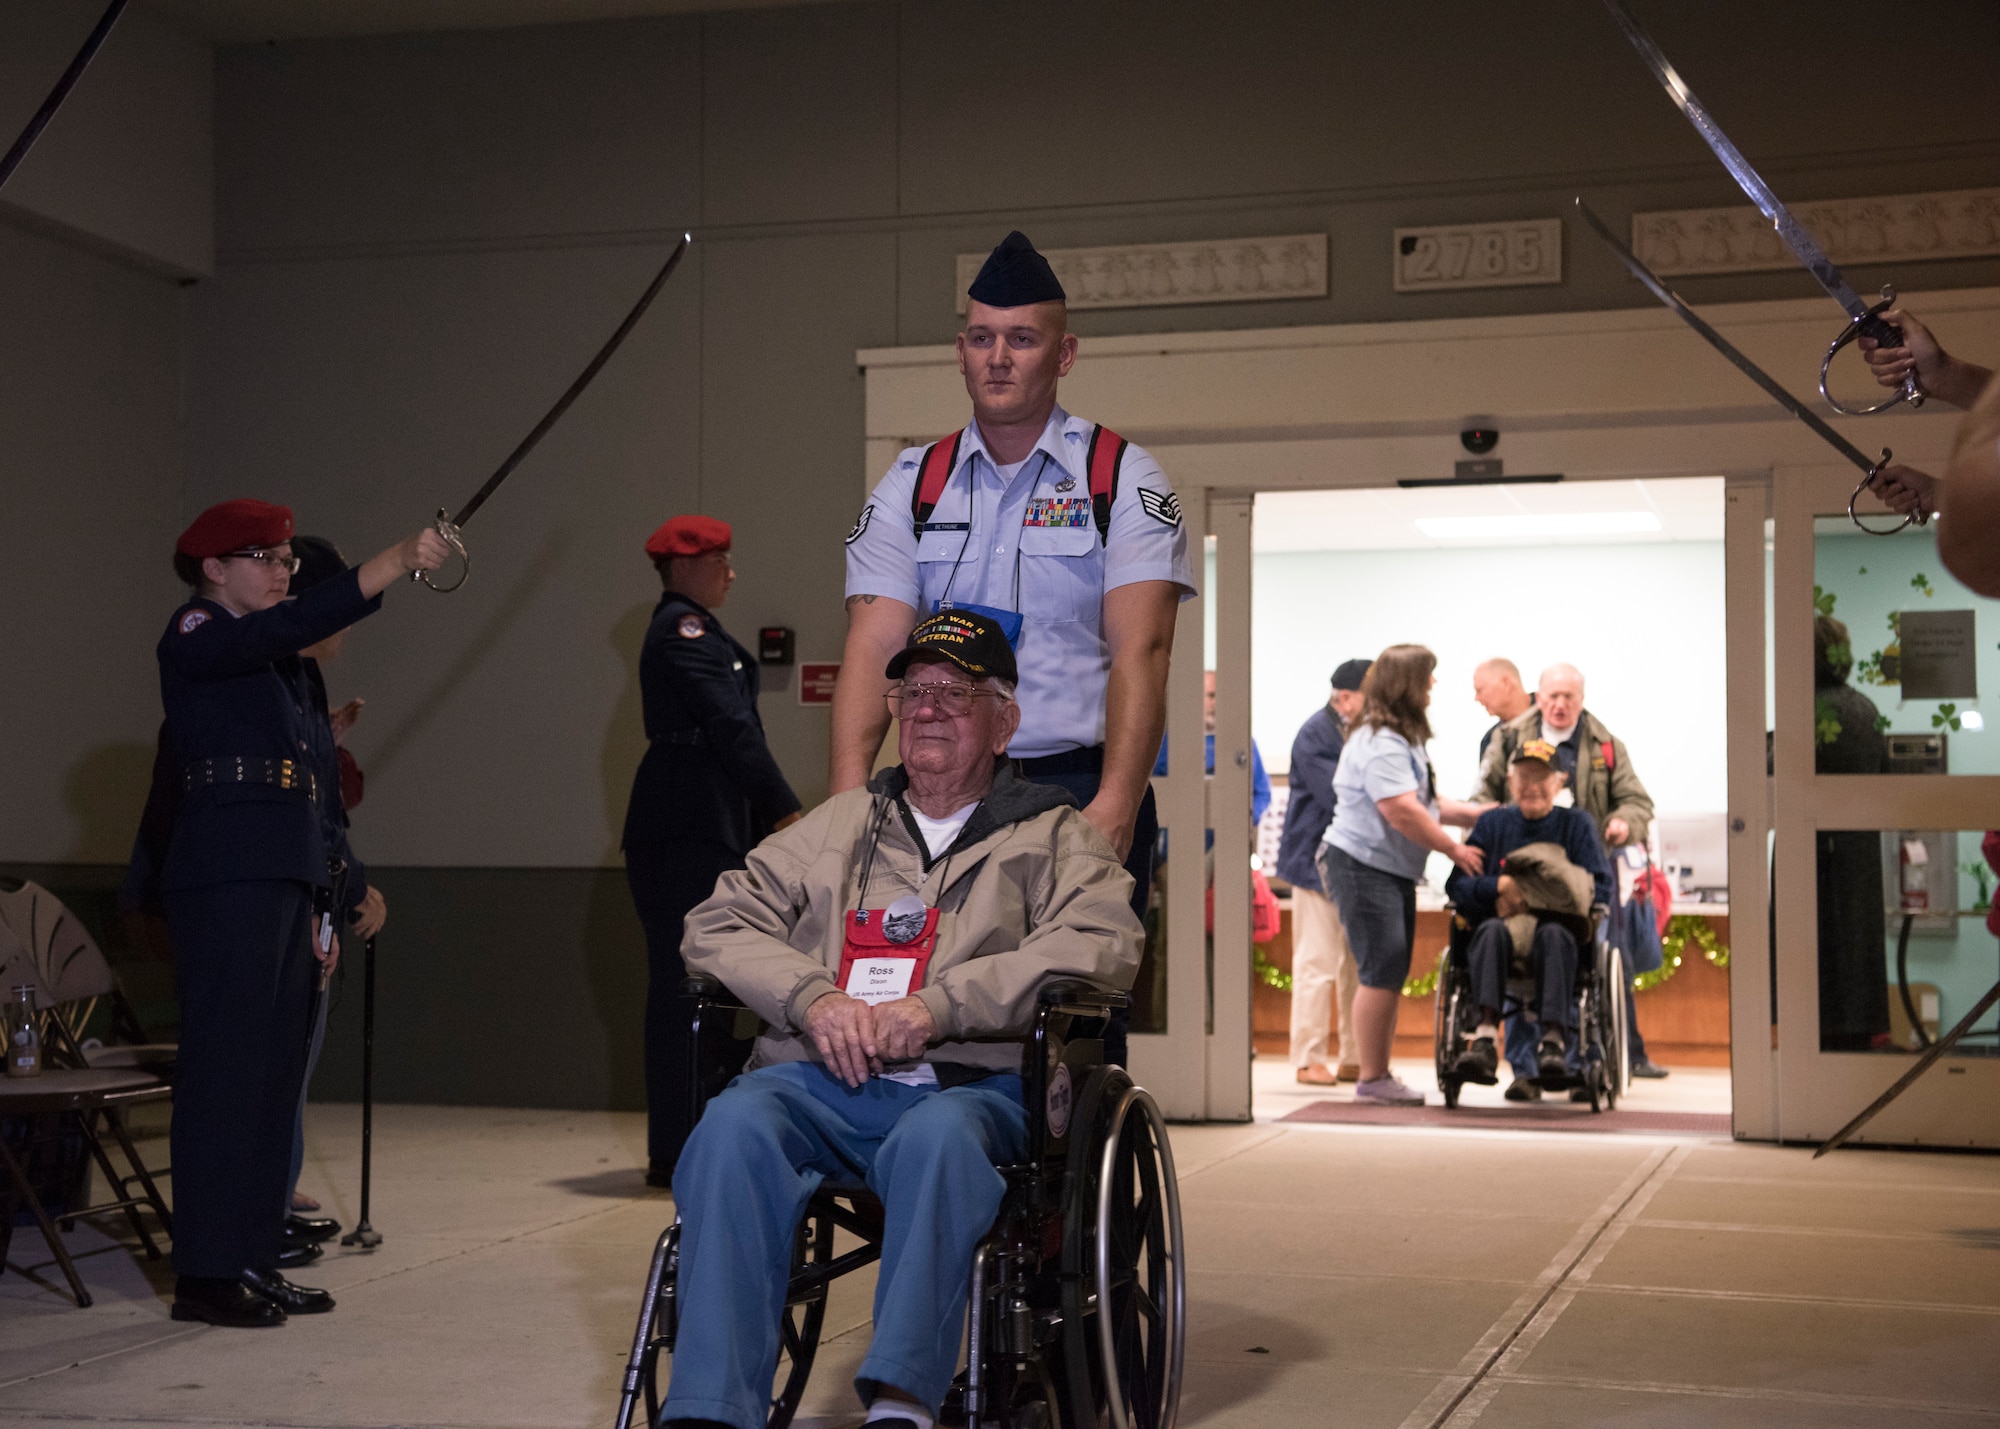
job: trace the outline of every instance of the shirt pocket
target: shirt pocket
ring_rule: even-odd
[[[1103,569],[1103,557],[1095,526],[1085,528],[1023,527],[1020,538],[1021,568],[1021,608],[1031,618],[1056,622],[1082,621],[1095,625],[1101,617]]]

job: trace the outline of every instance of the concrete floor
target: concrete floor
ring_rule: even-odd
[[[1191,1261],[1187,1386],[1181,1423],[1207,1426],[1670,1425],[1855,1426],[2000,1423],[2000,1158],[1849,1150],[1815,1164],[1807,1152],[1715,1140],[1260,1124],[1175,1129]],[[18,1232],[0,1291],[0,1424],[609,1426],[646,1260],[670,1203],[640,1184],[641,1119],[624,1115],[391,1106],[378,1112],[375,1223],[387,1240],[375,1253],[336,1250],[299,1279],[339,1295],[337,1312],[258,1333],[171,1323],[168,1275],[88,1226],[73,1233],[97,1305],[74,1309],[33,1229]],[[847,1381],[867,1339],[870,1272],[838,1287],[802,1425],[827,1429],[857,1420]],[[356,1108],[315,1107],[306,1187],[351,1222],[359,1143]],[[1675,1099],[1699,1094],[1702,1078],[1688,1077]]]

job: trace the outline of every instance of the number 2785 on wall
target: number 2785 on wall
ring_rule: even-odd
[[[1394,290],[1408,292],[1551,284],[1561,282],[1562,220],[1552,219],[1394,229],[1393,242]]]

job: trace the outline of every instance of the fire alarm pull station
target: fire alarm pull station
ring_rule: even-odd
[[[759,629],[758,660],[761,665],[791,666],[795,661],[795,631],[788,627],[763,627]]]

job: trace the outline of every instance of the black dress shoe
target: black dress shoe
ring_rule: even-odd
[[[316,1242],[329,1240],[338,1236],[343,1228],[337,1220],[324,1217],[311,1217],[293,1214],[287,1217],[284,1228],[287,1235]]]
[[[324,1253],[322,1245],[316,1240],[294,1235],[288,1231],[283,1238],[276,1262],[279,1268],[290,1269],[308,1265],[321,1258]]]
[[[178,1279],[171,1317],[175,1321],[201,1322],[224,1327],[243,1328],[273,1327],[285,1323],[286,1313],[280,1305],[251,1294],[238,1281],[183,1276]]]
[[[1509,1085],[1503,1094],[1505,1099],[1510,1102],[1522,1103],[1539,1102],[1542,1098],[1542,1089],[1533,1081],[1524,1079],[1517,1076]]]
[[[1543,1041],[1538,1048],[1538,1061],[1539,1079],[1545,1086],[1552,1082],[1559,1083],[1567,1081],[1569,1076],[1568,1059],[1563,1041],[1551,1039]]]
[[[335,1306],[334,1298],[326,1290],[303,1287],[291,1283],[275,1270],[246,1270],[241,1277],[242,1287],[253,1295],[278,1308],[286,1315],[318,1314],[331,1311]]]
[[[1669,1071],[1646,1058],[1641,1058],[1634,1061],[1631,1068],[1630,1075],[1636,1078],[1649,1079],[1663,1079],[1669,1076]]]
[[[1497,1082],[1498,1052],[1494,1038],[1489,1037],[1475,1037],[1460,1054],[1455,1065],[1456,1074],[1465,1080],[1491,1086]]]

